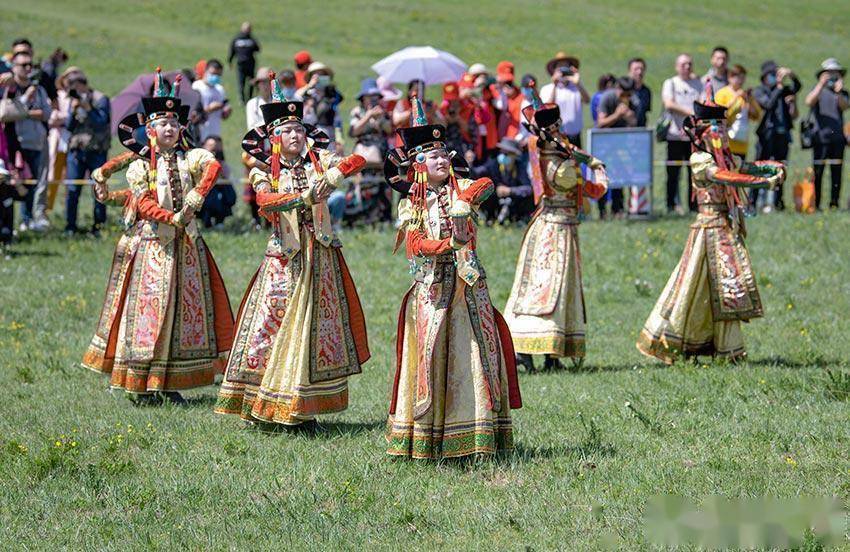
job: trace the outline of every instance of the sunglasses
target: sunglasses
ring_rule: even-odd
[[[15,65],[19,67],[28,68],[29,68],[33,67],[33,63],[29,62],[25,63],[16,63]]]

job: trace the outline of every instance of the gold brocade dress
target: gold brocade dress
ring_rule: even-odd
[[[579,168],[572,160],[544,151],[540,158],[542,177],[545,183],[545,193],[523,239],[512,289],[505,308],[505,318],[512,335],[516,353],[581,358],[585,356],[586,309],[583,292],[578,232],[581,189],[584,184]]]
[[[267,245],[263,261],[249,284],[238,313],[236,333],[215,410],[218,414],[235,414],[245,420],[297,425],[318,415],[342,411],[348,406],[348,376],[361,372],[361,366],[370,357],[364,316],[356,289],[342,254],[341,243],[332,233],[327,203],[305,206],[300,194],[315,184],[319,176],[308,159],[301,158],[290,164],[284,163],[279,182],[273,184],[268,174],[255,168],[250,178],[262,209],[265,195],[292,197],[279,211],[270,213],[273,231]],[[324,172],[339,163],[340,158],[321,150],[318,155]]]
[[[428,217],[423,232],[429,246],[415,246],[411,259],[414,283],[404,298],[399,316],[396,351],[397,365],[392,384],[390,413],[387,424],[388,454],[418,458],[447,458],[512,449],[513,443],[510,409],[521,406],[510,334],[500,314],[491,303],[485,275],[472,244],[455,251],[444,245],[451,234],[448,215],[452,195],[447,184],[437,192],[429,190],[426,197]],[[399,206],[401,223],[407,226],[413,216],[410,201],[404,198]],[[418,230],[407,230],[408,252],[414,235]],[[463,190],[472,181],[461,179],[457,182]]]
[[[645,354],[671,364],[680,356],[716,355],[736,359],[746,355],[740,323],[763,316],[763,309],[748,253],[741,231],[733,224],[726,198],[724,184],[711,181],[707,176],[709,168],[715,166],[711,154],[697,151],[690,158],[699,213],[691,228],[682,256],[639,335],[636,347]]]
[[[224,356],[230,348],[233,329],[233,318],[223,281],[213,258],[198,230],[194,219],[184,229],[146,215],[153,210],[169,217],[180,210],[186,195],[200,183],[207,163],[214,161],[213,155],[201,148],[158,156],[156,190],[148,192],[148,160],[136,160],[128,167],[127,180],[140,205],[138,223],[122,237],[116,252],[104,307],[95,337],[83,361],[84,366],[96,371],[111,374],[111,386],[128,392],[144,394],[161,391],[178,391],[212,384],[215,374],[221,371]],[[152,208],[142,207],[149,198]]]

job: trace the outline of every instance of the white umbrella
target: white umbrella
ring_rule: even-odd
[[[459,80],[467,67],[463,61],[450,53],[427,46],[411,46],[398,51],[373,64],[371,68],[381,76],[394,83],[407,83],[415,79],[422,80],[427,85],[442,84]]]

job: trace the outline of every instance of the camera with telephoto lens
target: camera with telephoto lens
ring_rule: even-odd
[[[28,75],[29,82],[33,85],[39,85],[42,75],[42,71],[39,67],[35,67],[37,68],[32,69]]]

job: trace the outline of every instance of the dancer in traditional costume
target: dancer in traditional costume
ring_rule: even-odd
[[[217,178],[221,167],[209,151],[189,148],[181,132],[189,111],[176,96],[179,79],[168,96],[161,74],[157,69],[154,97],[142,99],[144,112],[128,116],[119,124],[119,137],[126,148],[142,157],[131,162],[126,177],[130,187],[138,221],[126,248],[115,259],[105,309],[94,345],[83,362],[94,370],[111,374],[111,386],[131,393],[142,402],[160,402],[163,395],[177,403],[185,402],[179,391],[212,384],[232,343],[233,319],[226,291],[218,269],[198,230],[194,217]]]
[[[578,235],[579,214],[585,197],[597,199],[607,191],[607,175],[602,162],[572,145],[561,131],[560,110],[556,104],[532,105],[523,110],[532,133],[528,143],[535,201],[538,207],[523,239],[513,285],[505,310],[506,320],[512,335],[518,363],[530,371],[535,370],[532,355],[545,355],[544,369],[562,368],[559,358],[570,357],[577,366],[581,363],[585,355],[586,312],[583,293]],[[583,179],[580,166],[583,162],[593,171],[593,182]]]
[[[494,190],[490,179],[471,180],[454,176],[456,171],[469,172],[461,158],[445,150],[445,127],[427,124],[418,97],[415,101],[415,126],[398,130],[403,146],[389,154],[385,169],[389,184],[406,196],[399,205],[400,230],[397,248],[404,239],[415,282],[402,300],[397,335],[397,365],[393,381],[387,431],[388,454],[417,458],[448,458],[512,449],[513,445],[510,410],[521,407],[513,349],[507,324],[491,302],[484,271],[476,254],[473,221],[477,207]]]
[[[746,354],[740,322],[763,316],[763,309],[744,239],[746,232],[743,215],[747,196],[742,188],[771,188],[784,182],[785,167],[776,161],[740,162],[731,154],[725,122],[725,108],[710,100],[705,103],[694,102],[695,116],[686,120],[686,129],[691,139],[693,150],[690,161],[697,204],[699,209],[696,221],[692,225],[683,254],[639,336],[637,347],[641,352],[670,364],[681,355],[688,357],[708,355],[739,359]],[[709,88],[707,97],[713,97]]]
[[[273,101],[260,107],[266,124],[247,133],[242,148],[269,168],[269,172],[254,168],[249,176],[262,214],[271,221],[273,232],[266,247],[265,256],[242,301],[238,315],[237,331],[214,412],[237,415],[248,422],[263,422],[305,427],[315,426],[315,415],[343,411],[348,405],[348,376],[361,373],[361,365],[370,358],[364,317],[359,298],[341,251],[341,243],[333,232],[326,199],[332,191],[363,167],[364,159],[357,155],[341,158],[323,149],[330,140],[319,130],[302,122],[303,102],[284,99],[272,73]]]

